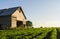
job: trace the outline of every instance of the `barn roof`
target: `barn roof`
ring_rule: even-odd
[[[22,12],[26,20],[26,17],[21,7],[13,7],[14,8],[2,9],[0,11],[0,16],[6,16],[11,15],[19,8],[20,8],[20,9]]]

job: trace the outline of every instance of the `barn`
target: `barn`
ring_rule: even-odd
[[[15,28],[23,25],[24,28],[26,24],[26,17],[21,7],[11,7],[13,8],[4,9],[0,9],[0,29],[6,29],[11,28]]]

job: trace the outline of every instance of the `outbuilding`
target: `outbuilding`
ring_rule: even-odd
[[[10,28],[15,28],[20,26],[24,27],[25,27],[26,23],[26,17],[21,7],[12,7],[14,8],[2,9],[0,11],[0,29],[3,28],[1,29]],[[24,26],[22,26],[22,25],[23,25]]]

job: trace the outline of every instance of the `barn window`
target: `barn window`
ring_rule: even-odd
[[[19,13],[21,13],[21,10],[19,10]]]

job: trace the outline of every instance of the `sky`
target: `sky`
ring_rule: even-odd
[[[32,21],[33,25],[33,27],[60,27],[60,0],[0,0],[0,9],[8,8],[13,7],[21,6],[23,10],[25,15],[26,15],[27,19],[28,20]]]

